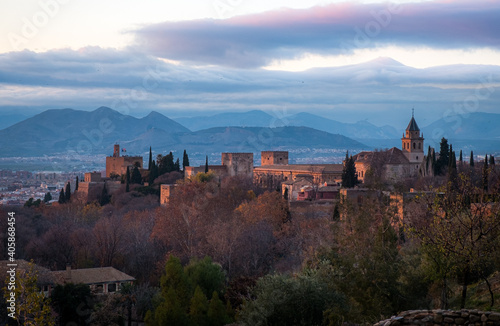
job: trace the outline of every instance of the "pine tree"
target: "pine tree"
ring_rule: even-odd
[[[217,291],[214,291],[211,299],[209,305],[207,314],[209,323],[210,326],[220,326],[225,325],[230,322],[230,320],[227,314],[225,307],[223,303],[219,298]]]
[[[65,201],[66,197],[64,192],[64,188],[62,188],[59,195],[58,203],[61,204],[65,203]]]
[[[194,293],[193,297],[191,298],[191,302],[189,312],[190,318],[194,325],[203,326],[208,324],[207,317],[208,307],[209,303],[207,298],[199,286],[197,286]]]
[[[70,182],[68,182],[66,186],[65,197],[65,202],[70,202],[71,194]]]
[[[482,175],[482,185],[484,190],[487,191],[488,191],[488,181],[489,173],[488,164],[488,160],[487,153],[484,160]]]
[[[473,167],[474,165],[474,158],[473,151],[471,151],[470,158],[470,166]]]
[[[150,145],[149,159],[148,166],[148,171],[151,171],[153,159],[152,158],[152,149]]]
[[[185,169],[185,167],[189,166],[189,160],[188,155],[186,151],[187,150],[184,150],[183,157],[183,172]]]
[[[130,175],[130,171],[128,166],[127,165],[126,176],[126,192],[129,192]]]
[[[208,162],[208,156],[206,156],[205,171],[205,173],[208,173],[209,169]]]

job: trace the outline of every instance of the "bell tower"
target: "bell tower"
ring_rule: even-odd
[[[421,163],[424,158],[424,141],[423,134],[420,134],[420,130],[414,118],[414,109],[412,109],[412,117],[407,127],[402,139],[402,151],[409,161],[411,163]]]

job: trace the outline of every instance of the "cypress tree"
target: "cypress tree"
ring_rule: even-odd
[[[451,182],[451,186],[455,189],[458,187],[457,182],[458,175],[456,163],[456,156],[454,151],[453,150],[450,154],[450,159],[448,169],[448,181]]]
[[[348,153],[347,151],[342,174],[342,186],[345,188],[351,188],[355,186],[358,182],[355,166],[354,160],[352,156],[348,157]]]
[[[463,162],[462,150],[460,150],[459,157],[459,163],[462,164]]]
[[[61,204],[65,203],[65,197],[66,199],[64,192],[64,188],[61,188],[61,190],[59,196],[58,203]]]
[[[99,202],[101,206],[104,206],[110,202],[110,197],[107,190],[106,184],[104,184],[103,190],[102,190]]]
[[[206,156],[205,171],[205,173],[208,173],[209,168],[208,167],[208,156]]]
[[[470,166],[473,167],[474,165],[474,158],[473,151],[471,151],[470,158]]]
[[[186,166],[189,166],[189,160],[188,155],[186,151],[187,150],[184,150],[183,157],[183,171],[184,171]]]
[[[152,158],[152,149],[150,145],[149,158],[148,167],[148,171],[151,171],[153,159]]]
[[[68,182],[66,186],[65,197],[65,202],[69,202],[70,200],[71,195],[70,182]]]
[[[487,153],[484,160],[482,176],[482,185],[484,190],[487,191],[488,189],[488,179],[489,173],[488,164],[488,160]]]
[[[450,147],[449,147],[447,139],[443,137],[441,140],[440,145],[440,150],[439,157],[436,163],[436,169],[435,174],[440,175],[445,173],[446,172],[446,168],[449,164],[449,159]]]
[[[180,169],[180,162],[178,157],[176,161],[174,164],[174,171],[178,171],[179,173]]]
[[[51,199],[52,201],[52,196],[50,192],[47,192],[44,197],[44,202],[46,203],[50,201]]]
[[[335,221],[340,220],[340,214],[339,210],[338,205],[335,205],[333,213],[333,220]]]
[[[125,177],[126,181],[125,181],[126,183],[126,192],[129,192],[130,175],[129,167],[127,165],[126,175],[126,179]]]
[[[131,177],[130,183],[137,184],[142,184],[142,177],[138,167],[136,166],[135,166],[132,172]]]
[[[492,168],[495,166],[495,162],[494,157],[493,155],[490,155],[489,163]]]
[[[75,187],[75,191],[77,191],[79,186],[79,178],[80,177],[76,176]]]

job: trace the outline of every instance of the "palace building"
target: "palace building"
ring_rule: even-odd
[[[367,172],[381,167],[385,178],[389,180],[397,180],[402,178],[413,177],[417,175],[420,167],[424,159],[424,138],[420,131],[412,112],[412,117],[402,137],[402,149],[394,147],[390,149],[381,151],[364,151],[359,153],[353,157],[358,175],[358,180],[364,181]]]

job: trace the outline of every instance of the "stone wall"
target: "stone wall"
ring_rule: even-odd
[[[462,310],[458,311],[444,310],[414,310],[400,313],[398,316],[394,316],[389,319],[378,322],[373,326],[386,326],[409,325],[431,325],[435,326],[462,325],[476,325],[481,326],[500,325],[500,313],[494,312],[486,312],[475,310]]]

